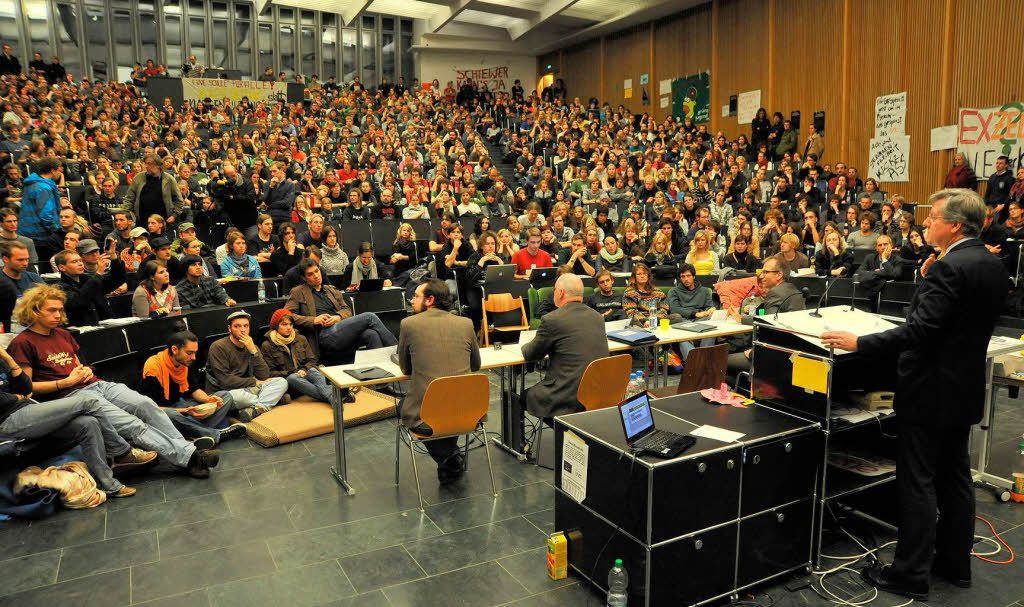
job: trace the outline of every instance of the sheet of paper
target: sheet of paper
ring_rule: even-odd
[[[589,457],[589,446],[571,430],[564,433],[563,443],[561,489],[580,504],[586,498],[588,461]]]
[[[942,126],[931,129],[930,151],[938,151],[957,147],[958,133],[958,125],[952,125]]]
[[[722,108],[721,112],[722,117],[728,117],[730,112],[730,105],[726,104],[722,106]]]
[[[631,322],[630,319],[623,319],[605,323],[606,332],[614,330],[623,329]]]
[[[664,108],[668,107],[669,101],[669,97],[665,96],[660,98],[660,108]]]
[[[397,345],[394,346],[384,347],[375,349],[365,350],[356,350],[354,360],[354,364],[359,365],[378,365],[381,363],[391,363],[391,355],[397,353]]]
[[[521,345],[528,343],[533,340],[536,335],[537,331],[535,330],[527,330],[522,332],[521,330],[518,344]]]
[[[624,89],[624,98],[627,99],[631,99],[633,96],[633,89],[631,88],[628,88]]]
[[[649,83],[649,74],[647,73],[642,73],[644,74],[640,74],[639,84],[644,85]]]
[[[737,112],[738,124],[750,124],[755,116],[761,104],[761,89],[745,92],[738,94],[737,105]]]
[[[690,435],[706,438],[723,442],[730,443],[734,442],[743,437],[743,433],[736,432],[710,425],[703,425],[690,432]]]
[[[827,393],[829,366],[827,362],[794,354],[790,357],[792,364],[792,375],[791,382],[793,386],[801,388],[810,393],[816,392],[821,393]]]
[[[716,309],[712,314],[707,320],[714,321],[723,321],[728,319],[728,310],[724,309]]]
[[[623,85],[623,89],[626,90],[631,89],[633,86],[632,79],[624,79]]]
[[[671,95],[671,79],[663,79],[659,81],[659,95]]]

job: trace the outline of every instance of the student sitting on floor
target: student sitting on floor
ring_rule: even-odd
[[[226,439],[246,436],[246,426],[241,423],[228,424],[225,420],[228,414],[234,410],[234,400],[227,390],[209,395],[202,389],[193,365],[199,348],[199,339],[194,333],[183,331],[172,335],[165,349],[147,359],[138,388],[140,393],[153,399],[164,411],[185,438],[192,439],[194,444],[211,447]]]
[[[332,389],[327,380],[318,368],[319,363],[307,339],[295,330],[292,314],[289,310],[281,308],[273,313],[269,324],[271,329],[261,347],[263,356],[267,363],[272,377],[282,377],[287,380],[290,392],[293,396],[306,395],[324,402],[330,402]]]
[[[227,316],[229,335],[216,341],[209,347],[206,383],[206,392],[229,391],[235,403],[239,420],[246,423],[280,403],[284,404],[290,401],[286,394],[288,386],[283,378],[270,376],[269,368],[260,351],[250,336],[251,317],[245,310],[239,310]]]

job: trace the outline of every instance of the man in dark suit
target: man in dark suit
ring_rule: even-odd
[[[920,267],[923,280],[910,302],[906,323],[885,332],[859,337],[847,332],[825,332],[821,340],[828,347],[861,352],[865,358],[898,354],[898,376],[894,405],[900,429],[896,478],[899,505],[899,538],[893,565],[866,569],[862,576],[877,588],[927,601],[930,571],[963,588],[970,587],[975,508],[968,445],[971,426],[982,419],[985,395],[987,347],[1007,293],[1008,274],[997,257],[989,253],[978,238],[985,219],[985,204],[975,192],[963,189],[944,189],[930,196],[932,208],[926,223],[929,242],[944,251],[937,261],[933,255]],[[942,514],[936,524],[936,508]]]
[[[463,375],[479,370],[481,363],[480,355],[472,319],[452,315],[449,311],[451,301],[449,290],[444,281],[432,278],[421,283],[416,289],[412,301],[413,315],[402,320],[397,353],[402,372],[410,376],[410,383],[405,397],[399,407],[402,424],[415,433],[430,436],[434,430],[420,418],[422,399],[430,382],[439,377]],[[438,465],[438,478],[441,484],[448,484],[463,475],[464,462],[457,445],[457,437],[425,441],[426,448]]]
[[[892,240],[888,235],[883,234],[876,237],[875,246],[876,253],[868,255],[855,274],[855,280],[859,281],[862,288],[868,293],[875,294],[880,293],[886,281],[901,280],[903,276],[904,268],[903,258],[893,249]],[[872,306],[877,308],[877,297],[872,297]]]
[[[540,361],[546,356],[550,357],[549,369],[543,380],[525,391],[524,397],[527,409],[530,413],[547,421],[555,415],[580,411],[581,407],[576,398],[581,379],[588,365],[594,360],[608,356],[607,340],[603,316],[583,303],[583,286],[581,278],[573,274],[562,274],[556,281],[554,289],[554,300],[558,309],[544,316],[534,339],[522,346],[522,353],[526,361]]]

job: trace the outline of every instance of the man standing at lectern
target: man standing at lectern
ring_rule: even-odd
[[[964,189],[944,189],[929,197],[932,208],[926,223],[929,242],[943,250],[938,260],[932,255],[921,267],[922,282],[911,300],[906,323],[890,330],[858,338],[849,332],[829,331],[820,336],[827,347],[864,353],[865,358],[898,352],[898,376],[894,404],[900,431],[896,479],[900,507],[898,543],[893,564],[866,568],[861,575],[876,588],[921,600],[927,600],[931,572],[962,588],[970,587],[975,508],[968,444],[971,427],[982,419],[986,378],[986,350],[1008,289],[1008,274],[999,259],[988,252],[979,238],[987,208],[977,193]],[[936,508],[941,515],[936,523]]]

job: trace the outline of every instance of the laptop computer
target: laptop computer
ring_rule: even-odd
[[[513,281],[516,268],[516,264],[493,264],[486,266],[484,279],[485,283],[508,282]]]
[[[557,277],[557,268],[551,267],[549,268],[538,268],[532,269],[529,275],[529,279],[532,284],[540,284],[545,287],[547,283],[553,283]]]
[[[634,396],[620,403],[618,407],[627,443],[642,454],[647,454],[661,458],[673,458],[690,447],[697,441],[695,437],[682,435],[669,431],[656,429],[647,393],[645,392]]]
[[[359,284],[358,291],[361,292],[366,292],[381,291],[384,286],[384,279],[362,279]]]

